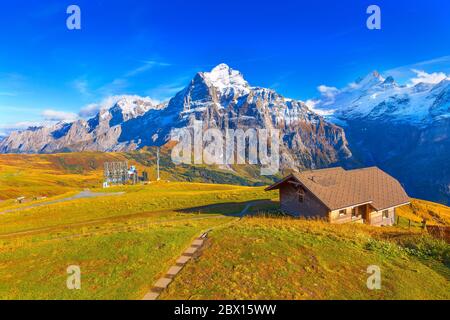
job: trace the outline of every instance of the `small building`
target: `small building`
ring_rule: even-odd
[[[21,204],[24,203],[26,198],[23,196],[19,197],[16,199],[17,202]]]
[[[333,223],[359,222],[378,226],[393,225],[395,221],[395,208],[411,203],[410,199],[401,185],[396,179],[376,167],[352,170],[348,170],[338,167],[326,169],[305,171],[298,173],[292,173],[280,181],[268,187],[266,191],[279,189],[281,209],[288,214],[300,217],[321,218]]]

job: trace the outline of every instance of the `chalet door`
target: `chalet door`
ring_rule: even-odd
[[[361,214],[362,218],[364,219],[364,223],[369,224],[370,224],[370,217],[368,207],[368,205],[364,205],[359,207]]]

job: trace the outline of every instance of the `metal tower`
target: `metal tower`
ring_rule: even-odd
[[[159,146],[157,149],[157,181],[160,181],[160,161]]]

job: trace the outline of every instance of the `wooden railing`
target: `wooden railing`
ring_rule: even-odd
[[[427,225],[426,228],[427,232],[435,238],[442,239],[440,240],[444,240],[448,243],[450,243],[450,227],[448,226],[447,226]]]

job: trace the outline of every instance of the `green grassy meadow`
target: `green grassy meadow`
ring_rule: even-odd
[[[239,219],[235,216],[245,207],[246,201],[268,198],[263,189],[225,185],[212,185],[192,183],[173,183],[162,182],[143,186],[128,186],[112,188],[107,192],[122,191],[122,195],[77,200],[0,214],[0,299],[141,299],[152,285],[174,262],[191,241],[206,230]],[[68,290],[66,286],[66,268],[71,265],[79,265],[82,271],[82,290]],[[16,203],[12,208],[21,209]]]
[[[0,250],[0,299],[7,299],[139,299],[143,297],[157,279],[175,262],[176,258],[201,231],[217,224],[224,223],[226,219],[211,219],[206,220],[173,222],[144,226],[123,231],[101,231],[97,234],[89,234],[70,239],[66,239],[46,241],[35,241],[28,239],[14,245],[4,245]],[[81,290],[68,290],[66,286],[67,268],[71,265],[78,265],[81,270]]]
[[[188,265],[184,271],[161,297],[161,299],[225,299],[229,300],[242,299],[418,299],[450,299],[450,285],[449,280],[450,252],[447,244],[404,229],[392,228],[386,231],[360,225],[329,225],[324,222],[274,218],[246,218],[239,223],[211,233],[209,242],[199,258]],[[366,285],[367,275],[367,267],[371,265],[378,265],[381,269],[381,290],[369,290]],[[416,248],[411,244],[421,243],[424,247]]]
[[[212,229],[200,254],[190,261],[159,299],[450,299],[450,251],[448,243],[433,238],[420,228],[423,218],[430,224],[445,226],[450,225],[450,208],[418,199],[398,210],[400,226],[380,228],[357,224],[331,225],[322,221],[310,221],[288,218],[280,212],[277,192],[264,192],[264,186],[244,186],[240,185],[268,184],[270,180],[257,182],[249,167],[233,173],[198,167],[173,167],[168,164],[163,174],[163,181],[133,186],[124,186],[101,189],[103,162],[127,160],[147,170],[153,170],[152,150],[127,154],[78,153],[54,155],[0,155],[0,299],[141,299],[164,274],[196,237],[205,231]],[[368,265],[379,265],[382,272],[382,290],[370,291],[366,286]],[[66,288],[67,268],[73,265],[81,267],[81,290],[70,290]],[[109,194],[99,197],[65,200],[88,188],[92,192]],[[247,217],[240,219],[239,214],[251,202]],[[21,204],[14,199],[22,194],[28,200]]]

